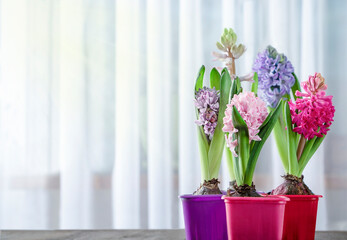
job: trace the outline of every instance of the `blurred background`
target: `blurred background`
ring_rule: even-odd
[[[194,121],[193,88],[196,75],[201,65],[206,65],[208,73],[213,66],[222,67],[212,55],[224,27],[232,27],[238,35],[238,42],[247,45],[247,51],[236,63],[237,75],[249,74],[256,54],[270,44],[286,55],[293,65],[300,80],[305,80],[317,71],[322,73],[328,85],[328,93],[334,95],[333,102],[336,107],[335,121],[323,145],[310,162],[304,173],[306,182],[315,193],[325,196],[320,200],[317,226],[317,230],[347,230],[347,190],[347,130],[344,125],[346,114],[346,97],[347,35],[346,20],[347,0],[180,0],[0,0],[0,229],[173,228],[183,228],[183,222],[178,195],[193,192],[200,184],[200,168]],[[258,190],[268,191],[280,184],[283,171],[274,143],[270,138],[263,150],[256,169],[255,182]],[[229,178],[224,161],[220,175],[223,189],[227,187]]]

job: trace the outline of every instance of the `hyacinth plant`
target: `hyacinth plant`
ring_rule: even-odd
[[[235,182],[232,190],[228,189],[227,196],[248,197],[261,197],[256,191],[253,181],[253,176],[258,157],[263,146],[270,134],[280,113],[283,103],[284,102],[280,101],[274,111],[269,114],[268,113],[265,102],[255,95],[257,94],[253,92],[257,85],[256,81],[253,83],[252,92],[243,92],[240,81],[237,77],[233,82],[230,99],[230,103],[227,106],[223,120],[224,125],[223,130],[225,132],[226,142],[227,146],[232,154],[231,154],[227,160],[232,167],[233,174],[235,177],[236,182]]]
[[[324,139],[333,120],[335,110],[332,104],[332,96],[326,96],[325,90],[328,89],[324,79],[318,72],[313,76],[309,76],[308,81],[300,83],[305,92],[301,92],[300,84],[294,72],[292,65],[283,54],[278,54],[276,50],[272,47],[268,47],[265,51],[259,54],[253,65],[253,69],[257,74],[259,96],[266,102],[270,111],[274,111],[273,104],[281,99],[284,101],[281,111],[274,128],[274,135],[279,154],[285,171],[284,182],[271,192],[275,195],[309,195],[313,194],[303,181],[303,170]]]
[[[237,36],[231,28],[225,29],[221,37],[221,42],[217,42],[217,48],[223,53],[213,53],[216,57],[224,62],[226,66],[220,74],[217,69],[213,68],[210,73],[210,87],[203,87],[203,81],[205,70],[204,66],[201,67],[196,81],[195,90],[195,102],[198,130],[198,136],[201,165],[201,173],[203,182],[194,194],[200,195],[221,193],[218,187],[218,176],[225,143],[224,134],[222,130],[223,126],[223,119],[225,110],[230,98],[232,81],[235,77],[235,60],[239,58],[245,51],[245,46],[241,44],[236,45]],[[227,156],[231,154],[229,149]],[[229,170],[233,167],[229,166]]]
[[[218,186],[218,176],[225,143],[224,134],[222,130],[224,113],[229,99],[231,84],[231,80],[228,71],[224,69],[221,75],[214,67],[210,73],[210,87],[203,86],[203,82],[205,70],[205,66],[202,66],[198,75],[195,86],[195,99],[194,101],[196,109],[196,121],[198,133],[198,140],[201,165],[201,173],[203,182],[194,194],[197,195],[222,194]]]
[[[215,44],[220,52],[213,52],[213,55],[224,64],[229,73],[231,77],[231,81],[235,81],[233,80],[236,79],[237,89],[236,86],[232,90],[235,92],[231,92],[231,95],[234,95],[238,89],[241,89],[240,81],[248,81],[252,80],[253,73],[240,78],[236,76],[236,63],[235,65],[236,60],[240,58],[244,53],[246,49],[245,45],[236,43],[237,39],[237,35],[232,28],[225,28],[221,36],[220,41]],[[234,173],[234,168],[232,162],[232,154],[229,148],[226,145],[225,151],[230,178],[230,184],[228,189],[233,191],[233,187],[236,183]]]

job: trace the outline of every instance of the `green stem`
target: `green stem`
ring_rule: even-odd
[[[301,134],[297,150],[297,159],[299,162],[302,155],[306,142],[306,140],[304,136],[302,135]]]
[[[247,168],[249,157],[249,143],[248,132],[245,132],[247,131],[243,129],[239,129],[238,139],[239,149],[239,156],[242,167],[242,172],[244,177],[245,175],[245,173]]]
[[[308,152],[307,156],[300,164],[300,166],[299,171],[300,177],[302,173],[307,164],[312,157],[323,141],[325,137],[325,135],[322,137],[321,137],[314,139],[314,138],[309,141],[313,140],[312,146]]]
[[[231,152],[229,148],[227,147],[225,147],[225,152],[227,164],[230,178],[230,182],[231,181],[235,180],[234,168],[233,163],[233,157]]]
[[[231,68],[229,68],[230,73],[232,76],[233,77],[234,77],[236,72],[235,65],[235,60],[233,57],[232,60]]]
[[[242,170],[242,167],[240,163],[240,159],[239,156],[232,158],[233,162],[233,166],[234,170],[235,178],[236,181],[239,186],[243,184],[243,180],[244,178]],[[238,139],[238,133],[234,133],[233,136],[233,140]],[[239,146],[236,146],[235,149],[236,152],[238,152]]]
[[[302,175],[302,173],[305,167],[309,160],[309,155],[311,151],[312,147],[314,144],[317,138],[318,137],[315,137],[307,141],[303,150],[303,152],[299,160],[299,174],[297,175]]]
[[[295,100],[298,98],[295,94],[297,90],[298,91],[301,92],[300,83],[296,75],[294,74],[296,73],[292,73],[293,77],[294,75],[295,81],[295,82],[291,89],[292,91],[293,96]]]
[[[288,173],[297,176],[299,167],[296,154],[297,147],[296,144],[296,136],[293,131],[292,128],[292,124],[290,110],[287,101],[284,105],[284,112],[283,110],[285,124],[287,128],[286,133],[286,137],[287,141],[289,165],[289,169]]]

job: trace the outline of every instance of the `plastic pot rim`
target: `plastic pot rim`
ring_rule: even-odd
[[[181,195],[178,197],[182,199],[182,200],[199,201],[210,201],[221,200],[223,195],[224,194],[207,195],[199,195],[187,194],[183,194],[185,195]]]
[[[291,201],[309,201],[321,198],[323,198],[323,196],[321,195],[273,195],[271,196],[285,197],[289,199]]]
[[[231,197],[224,195],[223,194],[222,200],[223,198],[226,203],[229,202],[245,202],[243,203],[250,202],[250,201],[253,202],[272,203],[277,203],[284,204],[289,201],[291,200],[285,196],[272,196],[254,197]]]

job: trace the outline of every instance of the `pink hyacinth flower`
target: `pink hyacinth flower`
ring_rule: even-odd
[[[235,153],[235,148],[238,144],[238,142],[235,138],[235,140],[232,139],[232,134],[229,134],[229,136],[226,136],[226,144],[227,146],[231,151],[233,155],[233,156],[237,157],[238,156],[236,152]]]
[[[304,93],[297,91],[295,95],[304,98],[298,98],[294,104],[291,100],[288,102],[290,109],[292,118],[292,122],[295,126],[294,125],[293,131],[298,133],[302,135],[307,139],[311,139],[315,137],[323,137],[323,135],[326,135],[333,121],[335,109],[332,103],[332,96],[326,96],[325,90],[327,89],[327,85],[324,83],[324,79],[318,72],[314,76],[310,76],[308,81],[302,83],[302,86],[307,93]]]
[[[249,141],[260,141],[261,139],[258,135],[260,126],[265,120],[268,114],[266,106],[266,103],[259,98],[255,96],[253,92],[244,92],[234,96],[227,108],[225,112],[225,116],[223,119],[224,126],[222,131],[229,133],[229,135],[226,139],[227,145],[235,157],[239,156],[235,151],[235,147],[238,145],[237,140],[232,140],[232,134],[238,131],[234,126],[232,120],[232,109],[234,105],[247,125],[249,134]]]
[[[325,80],[321,75],[320,73],[316,73],[312,76],[311,77],[310,75],[308,80],[301,83],[302,88],[306,91],[306,93],[302,93],[297,91],[296,95],[302,97],[309,97],[313,95],[315,95],[324,91],[327,89],[327,85],[325,84]]]

